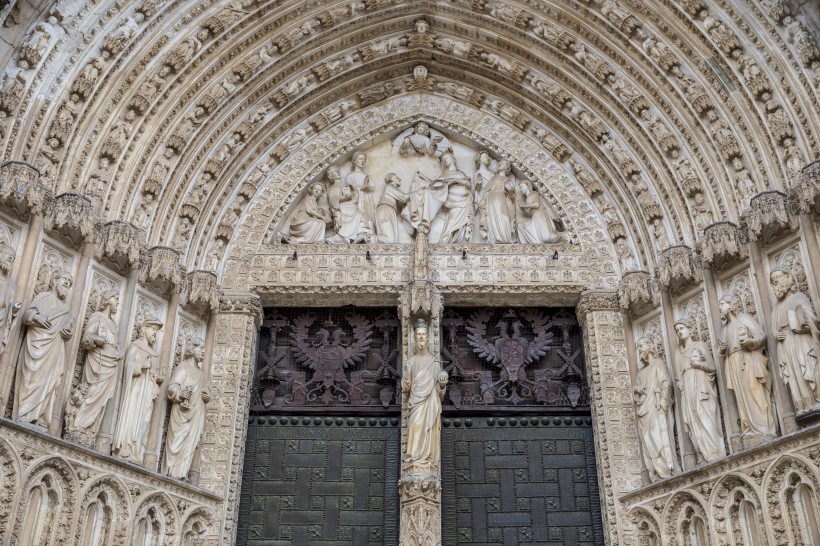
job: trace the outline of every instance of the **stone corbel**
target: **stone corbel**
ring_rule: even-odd
[[[805,214],[814,213],[815,220],[820,219],[820,160],[817,160],[803,168],[802,171],[795,184],[790,187],[789,196],[789,204],[792,210],[797,214]]]
[[[117,221],[105,223],[100,229],[100,235],[97,248],[97,258],[102,261],[108,261],[112,263],[121,271],[139,267],[145,251],[145,244],[143,240],[143,234],[139,228],[127,222]]]
[[[92,241],[96,235],[101,222],[100,218],[91,200],[83,196],[72,193],[62,193],[54,198],[45,221],[45,230],[59,236],[77,248],[81,247],[85,243]]]
[[[678,293],[684,288],[701,281],[702,277],[700,270],[696,267],[694,255],[692,249],[685,245],[676,245],[663,250],[660,254],[656,268],[659,290],[670,290],[674,293]]]
[[[258,295],[248,292],[222,293],[219,298],[219,302],[218,311],[220,315],[229,314],[240,314],[249,315],[253,317],[256,324],[260,325],[263,319],[263,311],[261,301]]]
[[[734,262],[744,259],[748,256],[747,239],[744,232],[735,224],[731,222],[718,222],[708,226],[704,229],[703,236],[699,244],[703,267],[715,270],[720,270]]]
[[[620,301],[618,293],[613,291],[605,290],[587,290],[580,295],[579,301],[576,307],[576,315],[580,324],[584,325],[588,314],[594,311],[610,311],[621,310]]]
[[[784,193],[774,190],[770,190],[761,193],[751,198],[749,210],[746,214],[746,221],[751,241],[759,241],[764,244],[768,243],[781,236],[792,232],[797,229],[798,221],[789,211],[787,205],[787,197]]]
[[[40,173],[36,168],[26,163],[17,161],[7,161],[0,166],[0,202],[11,208],[21,217],[26,218],[31,214],[44,214],[48,208],[52,197],[50,189],[47,184],[40,180]]]
[[[621,308],[626,311],[631,311],[634,315],[639,315],[648,308],[656,306],[656,299],[652,287],[652,281],[650,273],[645,271],[632,271],[624,274],[620,283],[618,292]]]
[[[217,282],[217,277],[215,273],[209,271],[199,270],[188,272],[187,281],[180,297],[180,303],[184,306],[194,311],[203,317],[207,317],[212,313],[218,310],[220,306],[220,289]]]
[[[142,285],[163,296],[173,293],[180,293],[185,279],[185,271],[180,262],[180,252],[167,247],[155,246],[147,251],[141,270],[139,280]]]

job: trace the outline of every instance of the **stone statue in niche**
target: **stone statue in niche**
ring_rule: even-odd
[[[445,392],[448,379],[447,373],[442,370],[440,360],[429,351],[429,328],[427,322],[420,319],[414,325],[415,352],[405,364],[402,376],[402,391],[406,395],[408,412],[407,423],[407,440],[403,459],[405,463],[425,463],[436,466],[440,463],[441,401]]]
[[[639,270],[639,267],[632,252],[624,238],[620,237],[615,242],[616,252],[620,263],[624,272]]]
[[[431,238],[440,243],[459,243],[469,241],[472,232],[473,216],[473,196],[471,178],[457,168],[455,157],[452,152],[448,151],[441,155],[441,173],[434,183],[447,189],[446,199],[442,206],[447,215],[440,215],[434,219],[431,229]]]
[[[554,220],[556,216],[548,202],[540,195],[534,192],[529,181],[523,181],[518,184],[516,199],[516,213],[515,220],[519,241],[526,244],[556,243],[561,238],[555,226]]]
[[[40,294],[34,298],[23,316],[23,323],[27,328],[17,367],[15,415],[17,420],[43,427],[49,427],[55,403],[66,363],[66,353],[65,342],[73,336],[76,320],[70,313],[70,305],[66,300],[73,282],[72,274],[62,271],[55,274],[52,281],[52,290]]]
[[[15,249],[6,244],[0,244],[0,355],[4,354],[8,341],[11,328],[22,307],[21,302],[15,300],[16,283],[11,276],[11,271],[16,255]]]
[[[393,142],[392,151],[393,155],[418,156],[423,156],[427,155],[439,157],[450,148],[450,142],[444,135],[435,129],[431,129],[427,123],[421,122],[413,127],[402,132]]]
[[[777,342],[777,358],[783,381],[787,386],[797,413],[803,413],[817,408],[820,404],[820,338],[818,334],[819,321],[814,308],[807,295],[801,292],[792,273],[786,269],[774,269],[770,275],[770,281],[777,300],[772,313],[772,324]]]
[[[172,404],[167,434],[164,464],[164,471],[173,478],[187,479],[193,460],[193,456],[204,428],[206,413],[206,405],[210,400],[210,393],[203,383],[204,375],[201,368],[204,357],[204,341],[200,338],[195,338],[186,343],[182,362],[175,369],[168,388],[168,398]]]
[[[294,244],[304,244],[321,243],[325,241],[325,227],[333,221],[328,210],[320,206],[319,199],[325,194],[325,189],[321,182],[314,182],[310,187],[307,194],[298,207],[291,221],[288,234],[282,237],[283,242]]]
[[[671,384],[666,364],[658,355],[654,341],[646,336],[637,341],[639,367],[633,390],[633,398],[635,402],[639,437],[642,447],[644,464],[652,480],[671,476],[674,466],[674,458],[671,441],[674,424],[672,413],[673,402]]]
[[[683,319],[676,322],[674,326],[679,341],[674,360],[678,388],[681,394],[681,416],[698,457],[698,461],[712,462],[726,455],[719,412],[719,406],[715,379],[716,369],[710,348],[706,342],[692,340],[693,325],[689,319]]]
[[[479,205],[480,230],[483,236],[491,243],[513,243],[513,227],[514,209],[512,197],[514,196],[514,183],[510,178],[511,166],[509,161],[501,159],[498,163],[498,169],[488,183],[482,201]]]
[[[91,446],[100,429],[107,404],[115,394],[120,368],[119,363],[125,355],[118,344],[118,326],[114,318],[119,308],[119,290],[111,289],[102,293],[98,309],[89,318],[84,331],[81,344],[86,351],[86,356],[80,388],[82,395],[74,404],[73,419],[67,423],[68,432],[76,431],[75,438]]]
[[[385,178],[385,186],[380,203],[377,208],[375,225],[376,229],[376,242],[383,243],[393,244],[398,242],[399,221],[398,212],[399,207],[405,205],[408,201],[409,195],[401,190],[401,181],[395,173],[389,173]]]
[[[736,309],[733,294],[729,293],[720,299],[719,305],[723,327],[722,338],[719,343],[720,354],[725,358],[725,375],[728,389],[734,392],[740,419],[741,431],[744,447],[755,445],[775,436],[775,425],[770,401],[771,393],[771,382],[767,365],[768,361],[763,352],[766,342],[766,334],[759,324],[751,316]]]
[[[163,327],[162,322],[148,316],[140,325],[138,338],[129,345],[126,355],[122,402],[114,438],[113,453],[118,456],[142,465],[147,439],[147,434],[153,411],[154,401],[159,393],[159,386],[163,381],[163,376],[158,374],[159,357],[156,345],[159,330]]]

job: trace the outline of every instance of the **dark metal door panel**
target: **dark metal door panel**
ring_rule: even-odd
[[[260,417],[253,417],[248,431],[240,506],[237,545],[244,546],[312,545],[317,546],[382,546],[398,544],[398,524],[399,420],[395,417]]]
[[[442,462],[443,544],[478,546],[492,545],[591,546],[604,544],[596,473],[593,435],[589,417],[479,417],[442,420]]]

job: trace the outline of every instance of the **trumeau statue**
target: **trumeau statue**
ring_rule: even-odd
[[[295,244],[410,243],[419,231],[426,233],[431,244],[488,243],[550,244],[562,240],[560,217],[548,199],[537,191],[531,182],[515,178],[509,160],[495,161],[490,153],[450,139],[424,122],[419,122],[389,141],[372,145],[367,151],[355,151],[348,162],[329,166],[326,172],[325,195],[318,195],[316,183],[309,184],[304,196],[274,236],[274,242]],[[187,235],[189,226],[181,224],[179,230]],[[322,228],[324,216],[326,210],[330,218]]]
[[[66,351],[65,342],[73,336],[76,319],[69,313],[70,305],[66,300],[73,281],[70,273],[62,271],[55,274],[52,281],[52,291],[44,292],[34,298],[23,317],[23,323],[27,328],[17,367],[15,418],[23,422],[36,424],[43,427],[49,426],[66,364]]]
[[[448,376],[442,369],[439,359],[429,352],[429,329],[425,320],[417,320],[414,329],[415,353],[405,362],[402,378],[402,391],[407,395],[407,440],[403,460],[407,463],[428,463],[437,467],[440,459],[441,412],[442,408],[441,401],[445,392]]]
[[[210,394],[203,382],[203,373],[201,366],[204,359],[204,341],[199,337],[186,343],[183,360],[175,369],[168,388],[168,398],[172,404],[167,433],[165,456],[163,466],[169,476],[180,479],[187,479],[193,460],[193,456],[204,428],[206,413],[206,405],[210,400]]]
[[[678,387],[681,394],[681,415],[689,436],[700,461],[714,461],[726,455],[719,412],[719,407],[715,379],[716,369],[708,343],[692,340],[692,323],[687,318],[676,322],[674,327],[680,343],[676,349],[674,361]]]
[[[771,385],[766,356],[762,353],[766,343],[766,334],[757,322],[748,314],[737,311],[733,302],[733,295],[729,293],[720,299],[719,304],[723,326],[722,338],[719,343],[720,353],[725,359],[725,375],[728,389],[734,392],[740,418],[741,432],[745,447],[757,444],[776,434],[770,399],[771,395]]]
[[[0,244],[0,355],[4,354],[7,344],[11,328],[21,308],[21,303],[14,299],[16,288],[16,284],[14,280],[11,276],[11,271],[15,258],[15,250],[11,247],[5,244]]]
[[[804,413],[820,406],[820,339],[818,335],[818,318],[814,308],[807,295],[800,292],[792,272],[785,269],[774,269],[770,275],[770,281],[777,300],[772,313],[772,324],[777,342],[777,358],[783,381],[787,386],[797,413]]]
[[[671,411],[673,401],[671,384],[665,362],[658,356],[654,341],[646,336],[637,341],[639,367],[633,391],[633,396],[636,406],[638,430],[642,448],[644,464],[652,480],[669,477],[675,465],[671,443],[674,421]]]
[[[138,338],[129,345],[126,355],[124,380],[122,389],[123,395],[113,445],[113,454],[142,465],[146,445],[148,428],[152,417],[154,402],[159,393],[159,386],[164,378],[158,374],[159,357],[156,345],[158,333],[163,326],[160,321],[149,317],[144,320],[140,326]]]
[[[119,363],[124,355],[118,344],[118,326],[114,319],[119,307],[119,291],[115,289],[103,291],[98,309],[89,318],[83,334],[82,345],[86,351],[86,357],[80,389],[82,395],[75,405],[75,410],[71,412],[74,416],[67,424],[68,430],[81,430],[94,436],[99,432],[106,406],[115,393],[120,374]]]

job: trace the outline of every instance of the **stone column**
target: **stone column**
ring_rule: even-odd
[[[218,315],[210,319],[215,322],[213,347],[209,370],[211,400],[207,408],[208,412],[201,444],[200,486],[225,498],[224,511],[219,517],[217,528],[221,528],[222,544],[233,544],[235,540],[241,480],[242,476],[251,390],[254,370],[258,335],[263,316],[259,297],[249,292],[234,292],[221,296]]]
[[[617,291],[590,290],[582,293],[576,312],[583,330],[588,382],[590,386],[590,402],[596,446],[596,458],[606,545],[612,546],[631,543],[637,538],[634,526],[626,516],[626,508],[619,500],[620,496],[641,487],[641,471],[640,452],[633,401],[624,325]]]

